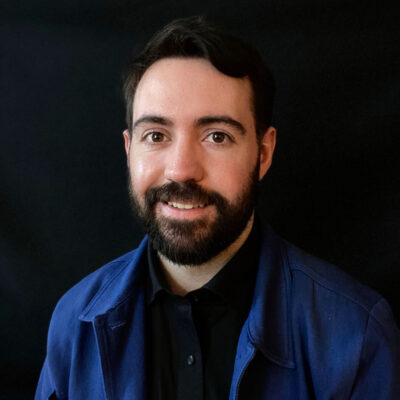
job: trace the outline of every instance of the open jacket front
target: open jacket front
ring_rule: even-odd
[[[355,281],[339,269],[305,253],[280,238],[267,227],[263,231],[255,291],[249,315],[242,329],[237,349],[229,399],[304,400],[308,399],[327,400],[400,400],[400,333],[394,322],[389,306],[378,294]],[[137,249],[109,263],[85,278],[66,293],[58,303],[50,324],[46,357],[35,397],[36,400],[49,399],[146,400],[146,389],[151,382],[151,376],[146,376],[146,336],[145,269],[142,261],[146,255],[146,237]]]

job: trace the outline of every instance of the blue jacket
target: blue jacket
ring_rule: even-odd
[[[381,296],[357,282],[337,268],[307,254],[278,237],[269,228],[263,231],[263,243],[260,255],[254,298],[248,318],[243,326],[238,345],[229,399],[249,400],[254,399],[281,400],[285,399],[302,400],[310,399],[325,400],[400,400],[400,333],[394,322],[389,306]],[[49,328],[47,354],[39,381],[35,399],[107,400],[144,400],[146,396],[146,357],[144,269],[140,260],[146,255],[147,238],[137,249],[111,262],[88,276],[66,293],[56,306]]]

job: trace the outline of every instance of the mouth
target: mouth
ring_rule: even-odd
[[[191,220],[204,217],[210,213],[212,209],[209,204],[197,202],[196,200],[191,200],[187,201],[181,200],[179,201],[164,201],[159,203],[160,205],[159,212],[165,217],[175,219],[186,219]]]
[[[166,202],[167,205],[174,208],[184,210],[189,210],[194,209],[203,208],[207,206],[206,204],[198,203],[191,203],[173,202]]]

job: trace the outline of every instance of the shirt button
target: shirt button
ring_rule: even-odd
[[[191,366],[195,363],[195,359],[193,355],[189,355],[187,358],[187,365]]]

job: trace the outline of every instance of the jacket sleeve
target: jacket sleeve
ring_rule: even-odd
[[[49,368],[48,359],[46,358],[43,365],[40,376],[38,384],[36,391],[34,400],[49,400],[58,399],[55,395],[54,385],[52,381],[50,369]]]
[[[375,304],[371,311],[366,330],[357,376],[352,393],[351,400],[396,400],[400,399],[400,332],[394,321],[390,306],[382,299]]]
[[[70,365],[72,343],[70,338],[74,336],[76,316],[74,311],[71,311],[70,302],[64,295],[57,304],[50,321],[47,339],[47,348],[45,360],[42,368],[35,396],[35,400],[60,399],[67,399],[67,390]]]

